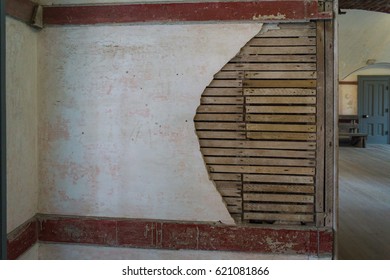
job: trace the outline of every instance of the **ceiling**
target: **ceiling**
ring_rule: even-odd
[[[356,9],[374,11],[388,13],[390,13],[390,0],[339,0],[339,5],[340,9]]]

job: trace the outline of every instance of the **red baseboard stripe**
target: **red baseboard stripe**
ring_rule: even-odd
[[[333,234],[331,229],[284,229],[219,225],[204,223],[141,220],[77,217],[52,216],[40,215],[38,219],[40,224],[39,241],[62,243],[84,244],[154,249],[170,249],[215,250],[283,254],[302,254],[319,256],[324,255],[332,256],[333,247]]]
[[[174,249],[229,251],[280,254],[302,254],[319,257],[324,256],[331,257],[333,252],[333,231],[327,228],[315,229],[289,229],[235,226],[207,223],[182,222],[155,220],[124,219],[91,217],[75,217],[39,214],[8,234],[8,259],[16,259],[37,242],[46,242],[118,247],[152,249]]]
[[[7,251],[7,258],[11,260],[17,259],[20,256],[36,243],[38,240],[38,226],[36,217],[33,217],[10,233],[8,234]]]
[[[57,6],[45,6],[43,17],[44,24],[52,24],[59,25],[72,24],[76,25],[81,24],[124,23],[134,23],[157,22],[164,23],[193,21],[191,22],[208,21],[258,21],[262,22],[277,21],[286,21],[320,19],[332,19],[332,12],[319,12],[318,2],[315,0],[266,0],[268,1],[215,2],[181,3],[128,4],[102,5]]]
[[[28,24],[31,22],[31,21],[35,6],[38,5],[28,0],[5,0],[6,2],[6,14],[19,20]]]

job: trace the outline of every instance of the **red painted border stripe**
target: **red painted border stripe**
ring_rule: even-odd
[[[5,0],[6,2],[6,14],[13,17],[26,23],[30,23],[33,15],[34,8],[37,4],[34,3],[29,0]]]
[[[195,22],[204,21],[259,21],[263,22],[320,19],[332,19],[332,12],[319,13],[318,8],[318,2],[315,0],[265,0],[261,1],[245,2],[216,2],[194,3],[169,3],[147,4],[128,4],[106,5],[61,6],[44,6],[43,20],[45,24],[53,24],[57,25],[76,24],[128,23],[163,22],[167,23],[172,22],[178,22],[191,21]]]
[[[22,225],[15,229],[15,230],[8,234],[7,251],[7,258],[11,260],[17,259],[20,256],[36,243],[38,240],[38,226],[37,221],[35,216]]]
[[[39,241],[62,243],[84,244],[152,249],[175,249],[235,251],[280,254],[303,254],[315,256],[331,256],[333,251],[333,231],[327,228],[317,229],[288,229],[219,225],[202,223],[163,221],[105,218],[75,217],[44,215],[39,215],[38,220],[41,226],[39,234]]]

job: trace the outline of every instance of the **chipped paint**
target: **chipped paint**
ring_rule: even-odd
[[[254,20],[262,21],[273,20],[282,20],[286,19],[286,15],[278,12],[276,15],[264,15],[258,14],[260,15],[255,15],[251,18]]]

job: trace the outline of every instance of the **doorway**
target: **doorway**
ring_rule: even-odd
[[[360,132],[368,134],[367,143],[372,144],[390,144],[389,131],[389,114],[390,100],[389,96],[390,76],[358,76],[358,105],[359,127]]]

